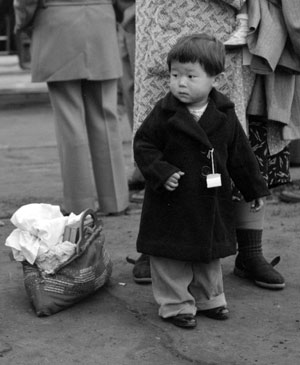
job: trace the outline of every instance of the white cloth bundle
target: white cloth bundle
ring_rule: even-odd
[[[67,241],[63,241],[63,236],[66,225],[72,224],[80,221],[80,215],[76,215],[72,213],[68,216],[63,216],[58,206],[47,204],[39,204],[35,203],[22,206],[11,216],[11,221],[16,228],[6,239],[5,245],[11,248],[15,261],[27,261],[31,264],[36,264],[43,271],[48,274],[53,272],[56,268],[71,257],[75,252],[76,244]]]

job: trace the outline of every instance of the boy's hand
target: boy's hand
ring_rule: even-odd
[[[252,201],[251,206],[251,210],[253,211],[257,211],[261,210],[261,209],[264,205],[264,200],[261,198],[259,198]]]
[[[170,176],[166,182],[165,181],[164,187],[169,191],[173,191],[177,188],[179,184],[179,180],[184,174],[184,172],[180,171],[179,171]]]

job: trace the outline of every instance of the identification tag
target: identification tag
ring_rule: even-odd
[[[207,175],[206,180],[207,183],[207,187],[210,188],[222,186],[221,179],[221,175],[216,173],[215,174],[211,174]]]
[[[218,187],[222,186],[221,177],[222,176],[218,173],[215,173],[214,162],[214,157],[213,155],[214,149],[211,149],[209,152],[210,157],[212,166],[212,174],[209,174],[206,176],[207,188],[211,188]]]

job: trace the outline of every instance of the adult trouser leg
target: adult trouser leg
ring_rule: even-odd
[[[220,260],[215,260],[208,264],[196,263],[174,260],[166,258],[150,256],[151,271],[152,277],[152,288],[154,297],[159,306],[159,316],[165,318],[177,316],[179,314],[190,314],[195,315],[198,310],[204,310],[218,307],[226,304],[225,298],[223,290],[222,275],[220,264]]]
[[[120,53],[121,53],[123,69],[123,75],[121,79],[121,82],[123,94],[123,98],[130,126],[133,131],[133,120],[134,98],[134,81],[135,59],[135,34],[127,32],[120,26],[119,35]],[[134,169],[132,175],[128,181],[128,185],[130,190],[139,190],[144,188],[145,182],[144,178],[137,166],[134,163]]]
[[[49,93],[54,113],[56,137],[60,161],[63,185],[64,207],[66,211],[70,212],[79,213],[88,208],[95,209],[95,189],[91,172],[90,154],[88,145],[85,121],[85,114],[81,88],[81,80],[71,81],[52,82],[48,83]]]
[[[270,289],[282,289],[285,285],[284,279],[281,274],[274,269],[273,264],[267,262],[263,255],[262,244],[263,222],[264,224],[265,206],[258,212],[251,211],[251,203],[247,203],[242,201],[236,203],[236,230],[238,245],[238,254],[236,258],[234,272],[237,276],[249,278],[253,280],[256,285]]]
[[[98,81],[83,81],[83,90],[86,118],[86,122],[96,187],[100,209],[105,213],[118,213],[128,208],[129,202],[127,181],[123,151],[122,142],[117,114],[117,79],[112,80]]]
[[[122,61],[123,71],[123,75],[121,79],[121,84],[123,92],[123,99],[128,117],[131,129],[133,129],[133,122],[134,84],[134,64],[135,56],[134,58],[135,50],[135,34],[127,32],[120,27],[119,34],[119,40],[120,50]]]

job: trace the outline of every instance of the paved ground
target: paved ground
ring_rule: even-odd
[[[14,61],[0,63],[0,89],[9,82],[12,86],[22,80],[26,104],[21,104],[20,90],[16,93],[7,91],[1,95],[0,124],[0,365],[82,364],[119,365],[180,365],[191,364],[214,365],[295,365],[299,363],[300,313],[299,308],[300,288],[299,284],[300,272],[300,230],[299,226],[300,204],[284,204],[277,199],[278,190],[268,202],[264,238],[265,255],[270,259],[279,254],[282,258],[278,268],[286,278],[287,286],[283,291],[274,292],[261,289],[232,275],[234,256],[223,260],[225,290],[231,314],[230,319],[224,323],[202,317],[198,317],[198,327],[191,331],[182,330],[160,320],[157,314],[157,307],[152,298],[151,285],[138,285],[133,282],[131,274],[132,266],[125,261],[127,254],[136,257],[135,244],[140,214],[140,205],[132,205],[131,214],[120,217],[105,217],[104,224],[107,247],[112,257],[114,268],[109,285],[75,306],[50,317],[37,318],[32,310],[24,289],[21,265],[9,260],[9,251],[4,245],[6,238],[14,228],[9,220],[12,213],[21,205],[32,202],[43,202],[61,205],[62,199],[59,165],[55,142],[51,108],[47,102],[44,85],[39,85],[40,90],[26,94],[29,78],[26,73],[21,75]],[[132,169],[129,126],[120,105],[120,121],[123,133],[125,158],[128,176]],[[292,174],[296,182],[300,180],[300,168],[292,168]]]

